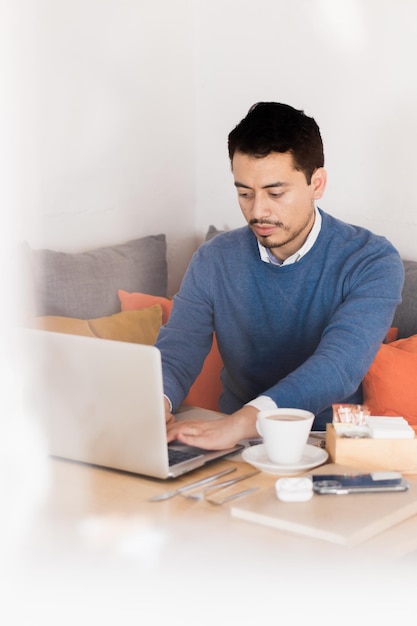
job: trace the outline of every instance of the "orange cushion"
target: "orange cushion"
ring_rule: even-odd
[[[214,334],[212,347],[206,358],[201,371],[199,375],[194,382],[184,402],[186,404],[200,407],[216,411],[219,411],[219,399],[222,389],[220,375],[223,364],[218,348],[216,338]]]
[[[218,348],[216,337],[214,335],[212,347],[206,358],[201,371],[191,387],[187,396],[183,403],[217,411],[219,410],[218,402],[222,388],[220,378],[220,374],[223,364]],[[130,293],[123,290],[118,290],[118,294],[121,304],[122,311],[137,309],[155,304],[159,304],[162,308],[163,312],[163,323],[166,323],[172,310],[173,301],[163,297],[140,293]]]
[[[413,336],[395,341],[381,346],[363,382],[364,403],[369,407],[372,415],[391,416],[402,416],[413,426],[417,426],[417,334]]]
[[[162,323],[165,324],[169,318],[173,304],[173,300],[163,297],[137,292],[129,292],[122,290],[118,290],[118,295],[120,302],[122,311],[137,310],[157,304],[161,306],[163,315],[162,319]]]
[[[399,329],[395,327],[391,327],[388,331],[385,338],[385,343],[390,343],[396,340],[397,340],[398,336]]]

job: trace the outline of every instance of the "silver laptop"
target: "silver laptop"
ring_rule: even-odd
[[[162,373],[160,352],[157,347],[39,330],[23,330],[21,337],[27,381],[24,394],[27,408],[39,418],[45,431],[51,455],[163,479],[181,475],[241,449],[240,445],[228,450],[210,451],[190,447],[178,442],[167,445],[163,395]],[[218,419],[221,414],[203,409],[187,408],[177,418],[196,419]],[[168,456],[176,457],[172,462]]]

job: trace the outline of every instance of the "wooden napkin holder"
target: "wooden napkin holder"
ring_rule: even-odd
[[[393,470],[403,472],[417,472],[417,435],[412,439],[395,439],[349,438],[338,435],[332,423],[326,425],[326,448],[332,462],[367,471],[386,470]]]

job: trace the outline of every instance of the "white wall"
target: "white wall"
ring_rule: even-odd
[[[19,216],[18,236],[34,246],[76,251],[163,231],[168,235],[169,291],[175,291],[193,250],[211,223],[220,228],[243,225],[233,188],[226,148],[227,134],[257,100],[278,100],[303,109],[318,120],[325,143],[329,185],[321,206],[338,217],[366,226],[389,237],[405,257],[417,259],[417,188],[414,183],[417,94],[415,77],[417,4],[412,0],[73,0],[9,0],[14,20],[13,62],[17,70],[14,133],[18,162],[15,214]]]
[[[169,281],[171,290],[176,288],[196,244],[195,229],[195,102],[194,3],[190,0],[70,0],[36,0],[24,2],[17,0],[21,8],[16,17],[18,29],[23,32],[19,68],[23,77],[19,105],[25,125],[21,133],[23,159],[20,164],[23,182],[19,199],[22,236],[34,247],[47,247],[68,251],[78,251],[101,245],[116,243],[148,234],[166,233],[168,238]]]
[[[324,139],[329,180],[328,188],[319,206],[340,218],[362,225],[388,237],[406,258],[417,260],[417,187],[415,182],[417,131],[417,84],[416,77],[417,39],[415,31],[417,4],[414,0],[200,0],[198,17],[197,140],[197,228],[202,233],[210,222],[221,228],[243,225],[233,188],[226,148],[227,133],[244,117],[252,103],[263,100],[281,101],[303,109],[319,123]]]

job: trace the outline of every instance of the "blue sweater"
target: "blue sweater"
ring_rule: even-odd
[[[212,342],[212,335],[215,331],[224,366],[222,374],[223,391],[220,401],[221,412],[232,413],[259,395],[269,395],[279,406],[308,409],[316,415],[314,428],[324,428],[325,421],[331,421],[331,404],[338,402],[362,402],[361,383],[392,321],[395,310],[400,301],[404,275],[403,265],[398,253],[387,240],[365,229],[347,224],[321,211],[322,227],[313,248],[296,263],[281,268],[261,261],[256,238],[247,226],[221,234],[200,246],[192,259],[174,303],[169,323],[161,329],[156,346],[161,350],[165,392],[171,400],[175,410],[184,399],[201,368]]]

